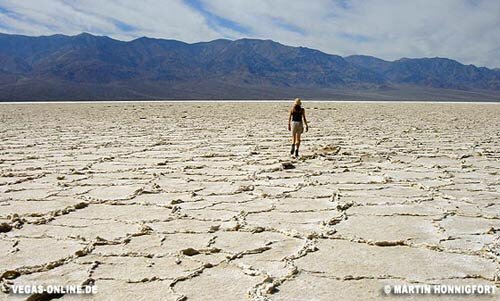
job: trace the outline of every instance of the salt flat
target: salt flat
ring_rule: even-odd
[[[0,272],[1,300],[24,300],[27,296],[8,295],[9,289],[16,284],[96,284],[97,295],[83,297],[64,295],[60,300],[369,300],[389,298],[382,291],[385,285],[410,284],[479,284],[500,285],[500,104],[378,103],[323,103],[305,101],[311,131],[303,135],[302,159],[289,158],[289,133],[286,128],[289,103],[152,103],[0,104]],[[411,296],[404,300],[434,300],[437,296]],[[477,296],[473,300],[498,300],[499,292],[495,295]],[[457,296],[444,296],[438,300],[453,300]]]

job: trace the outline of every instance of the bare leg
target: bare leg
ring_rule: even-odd
[[[297,133],[295,138],[296,144],[295,152],[295,156],[299,156],[298,155],[301,139],[301,134],[299,133]]]
[[[292,144],[290,153],[292,156],[295,151],[295,143],[296,141],[295,134],[292,134]]]

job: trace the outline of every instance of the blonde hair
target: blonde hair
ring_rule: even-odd
[[[301,99],[299,98],[295,98],[294,102],[294,106],[293,104],[291,111],[293,112],[302,111],[301,104]]]

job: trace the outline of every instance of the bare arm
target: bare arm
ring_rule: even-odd
[[[306,126],[306,133],[308,130],[308,125],[305,113],[305,109],[303,107],[302,112],[302,114],[304,122]]]
[[[291,131],[291,123],[292,115],[292,111],[290,110],[288,122],[288,130]]]

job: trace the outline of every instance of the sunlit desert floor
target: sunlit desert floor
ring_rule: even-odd
[[[500,291],[500,104],[325,103],[304,102],[311,130],[303,136],[302,157],[297,160],[289,157],[290,135],[286,128],[289,103],[148,103],[0,104],[0,281],[0,299],[26,299],[29,295],[8,295],[9,288],[16,284],[96,284],[98,293],[89,297],[65,295],[58,300],[372,300],[376,299],[433,300],[436,296],[384,296],[384,285],[411,284],[480,284],[497,285],[497,295],[465,297],[469,300],[498,300]],[[444,296],[438,300],[455,300],[458,296]]]

